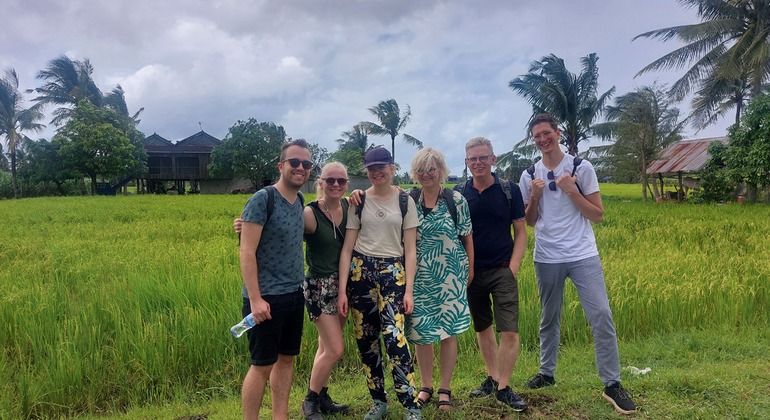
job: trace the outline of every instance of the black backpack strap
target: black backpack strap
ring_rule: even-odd
[[[265,187],[268,196],[267,199],[266,213],[265,226],[267,223],[270,219],[273,213],[275,205],[275,187],[271,185]]]
[[[304,195],[301,191],[298,191],[297,194],[298,198],[300,201],[303,207],[305,206]]]
[[[573,169],[571,175],[571,176],[575,176],[577,168],[582,162],[584,160],[580,157],[576,156],[573,161]],[[577,188],[581,195],[584,195],[578,183],[576,182],[575,184]]]
[[[416,205],[418,201],[421,193],[421,188],[419,187],[412,187],[409,192],[409,196],[411,196],[415,203]]]
[[[535,166],[533,165],[529,167],[526,170],[529,174],[532,180],[536,179],[535,178],[535,174],[534,176],[535,170]]]
[[[442,190],[445,202],[448,210],[453,220],[456,229],[458,223],[457,208],[454,198],[453,194],[453,190],[446,188]]]
[[[410,195],[405,192],[401,191],[399,191],[399,205],[402,217],[402,225],[403,223],[403,219],[406,215],[408,211],[408,202],[409,196]]]
[[[363,207],[365,203],[365,196],[366,198],[365,192],[362,192],[359,196],[360,200],[360,204],[357,205],[355,209],[355,214],[359,219],[361,223],[361,219]]]

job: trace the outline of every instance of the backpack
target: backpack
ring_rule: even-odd
[[[442,188],[442,195],[446,203],[447,208],[453,220],[456,229],[458,220],[456,203],[455,203],[453,195],[453,190],[446,188]],[[417,204],[421,192],[421,188],[415,187],[410,190],[409,194]]]
[[[275,187],[272,185],[264,187],[268,195],[267,200],[266,215],[265,226],[267,223],[270,219],[274,210],[275,204]],[[301,203],[304,208],[304,195],[298,191],[297,196]],[[240,245],[241,238],[241,234],[239,232],[238,237],[238,244]]]
[[[272,185],[264,187],[267,192],[268,196],[266,211],[266,215],[265,226],[270,219],[273,213],[275,206],[275,192],[276,188]],[[297,197],[304,208],[304,196],[299,190],[297,193]]]
[[[402,233],[403,231],[403,220],[407,214],[408,208],[408,201],[409,195],[404,192],[399,190],[399,207],[401,212],[402,218]],[[366,197],[365,193],[360,195],[360,205],[356,206],[355,213],[362,225],[361,216]]]
[[[578,166],[582,163],[583,159],[579,157],[575,157],[573,160],[573,169],[571,173],[571,176],[575,176],[576,170]],[[535,170],[535,166],[533,165],[526,169],[533,181],[535,178],[534,174]],[[583,195],[583,194],[582,190],[577,182],[576,181],[576,186],[581,195]]]
[[[508,203],[509,209],[512,209],[512,199],[511,186],[511,182],[507,180],[499,180],[501,187],[507,199]],[[470,179],[464,183],[458,190],[459,184],[455,186],[454,190],[459,191],[464,197],[467,189],[471,181]]]

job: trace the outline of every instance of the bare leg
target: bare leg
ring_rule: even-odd
[[[259,414],[265,391],[267,382],[274,365],[266,366],[255,366],[251,365],[243,382],[242,389],[242,411],[244,420],[259,420]]]
[[[451,336],[441,341],[440,346],[439,360],[440,366],[440,389],[451,390],[451,380],[457,359],[458,345],[458,341],[456,336]],[[439,401],[449,401],[450,399],[449,395],[439,394]],[[444,410],[448,410],[450,406],[440,406],[440,409]]]
[[[500,381],[498,370],[498,348],[496,336],[493,327],[491,325],[486,329],[477,333],[477,337],[479,348],[485,363],[485,365],[488,375],[498,382]],[[506,384],[508,381],[506,378]]]
[[[342,332],[338,315],[322,314],[315,322],[316,327],[319,335],[319,347],[312,369],[309,387],[313,391],[317,393],[321,392],[322,388],[327,386],[332,369],[343,354],[344,348]]]
[[[500,337],[500,344],[497,357],[498,371],[499,378],[496,378],[500,384],[498,389],[502,389],[509,385],[510,377],[514,369],[518,357],[520,340],[519,339],[519,334],[514,332],[501,332]]]
[[[281,420],[288,419],[288,403],[291,385],[293,377],[293,362],[294,356],[282,355],[279,354],[278,359],[270,373],[269,381],[271,386],[272,408],[272,418],[276,420]]]
[[[421,387],[432,388],[433,365],[434,355],[434,349],[432,344],[428,344],[426,345],[415,345],[415,351],[416,357],[419,361],[418,365],[421,379]],[[423,400],[427,400],[430,396],[424,391],[420,391],[417,397]]]

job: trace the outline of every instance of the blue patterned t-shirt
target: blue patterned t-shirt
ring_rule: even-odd
[[[254,194],[246,203],[242,216],[243,221],[256,223],[263,226],[262,234],[257,250],[257,265],[259,286],[261,295],[277,295],[295,292],[301,288],[304,278],[303,239],[304,227],[302,202],[299,198],[291,205],[276,189],[275,194],[274,209],[270,218],[265,225],[267,202],[267,191],[263,189]],[[248,298],[248,294],[244,283],[242,291],[244,297]]]

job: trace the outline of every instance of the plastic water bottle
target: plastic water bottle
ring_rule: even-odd
[[[242,336],[245,332],[257,324],[254,319],[252,312],[241,321],[230,328],[230,331],[235,338]]]

